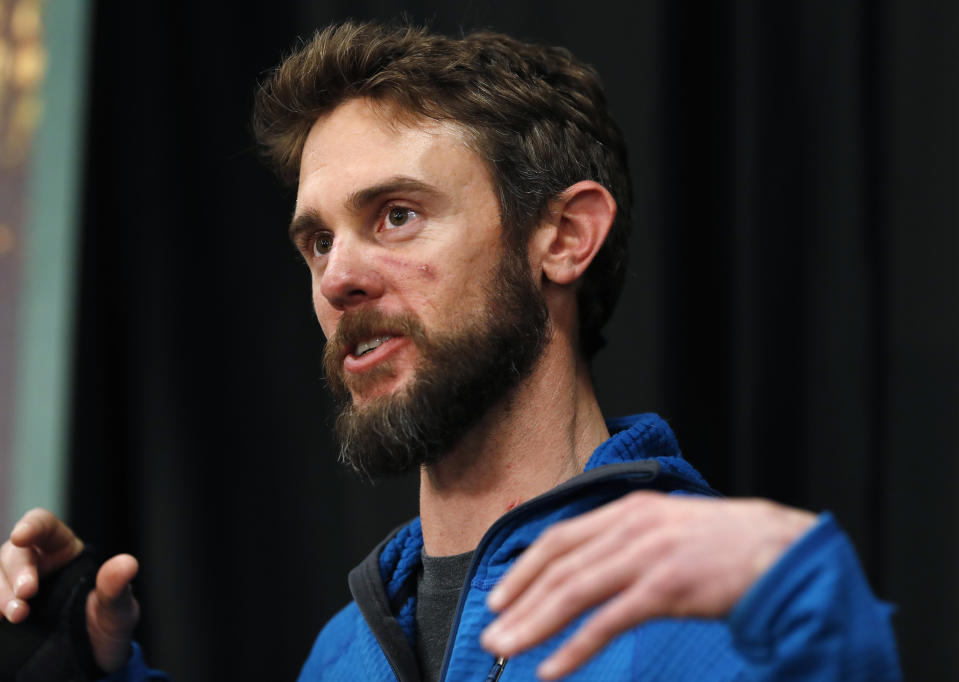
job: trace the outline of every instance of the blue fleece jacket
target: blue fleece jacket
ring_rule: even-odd
[[[754,585],[725,620],[666,619],[650,622],[623,633],[568,680],[901,680],[888,607],[873,597],[850,543],[830,515],[826,514]],[[714,494],[701,477],[681,456],[673,433],[659,416],[647,414],[609,422],[611,437],[594,452],[583,474],[507,513],[491,527],[478,546],[460,600],[441,677],[447,681],[482,680],[494,669],[494,658],[479,647],[479,634],[494,618],[485,605],[487,595],[525,549],[552,523],[581,514],[641,487],[679,493]],[[355,600],[335,616],[320,633],[298,680],[419,680],[414,637],[415,583],[422,547],[422,532],[417,519],[389,536],[349,577]],[[582,617],[549,641],[508,661],[499,678],[500,682],[535,679],[535,667],[582,623]]]

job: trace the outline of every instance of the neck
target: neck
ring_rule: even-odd
[[[499,406],[489,412],[458,446],[438,463],[421,470],[420,511],[426,553],[432,556],[445,556],[473,550],[492,524],[507,511],[582,472],[593,450],[609,436],[595,396],[586,363],[579,359],[569,344],[560,344],[554,337],[530,376]]]

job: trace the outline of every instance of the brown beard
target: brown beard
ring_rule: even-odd
[[[340,459],[370,479],[396,475],[440,461],[491,408],[506,398],[532,370],[543,351],[549,336],[549,316],[544,299],[531,278],[524,258],[508,250],[484,287],[486,304],[456,331],[443,334],[428,334],[419,320],[411,314],[390,317],[371,309],[345,313],[324,352],[324,371],[340,410],[334,427],[340,446]],[[393,374],[391,363],[385,362],[360,378],[346,379],[341,361],[358,340],[371,338],[388,331],[408,336],[417,348],[419,359],[411,384],[396,394],[376,397],[360,408],[353,403],[348,382],[356,389],[367,387]]]

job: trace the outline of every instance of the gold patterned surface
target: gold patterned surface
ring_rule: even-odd
[[[9,168],[21,165],[27,160],[33,135],[42,113],[40,90],[47,64],[47,52],[43,39],[43,27],[42,22],[43,0],[0,0],[0,167]]]

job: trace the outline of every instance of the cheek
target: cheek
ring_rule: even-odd
[[[412,259],[392,254],[384,256],[378,263],[381,273],[387,273],[388,289],[391,295],[386,296],[389,300],[384,302],[388,309],[397,304],[401,307],[407,307],[420,314],[437,307],[444,307],[447,293],[451,286],[450,277],[451,273],[447,264],[439,262],[435,259]]]
[[[434,266],[426,262],[404,259],[393,256],[385,256],[382,263],[386,271],[391,271],[399,273],[405,279],[415,279],[429,281],[435,281],[437,277]]]

